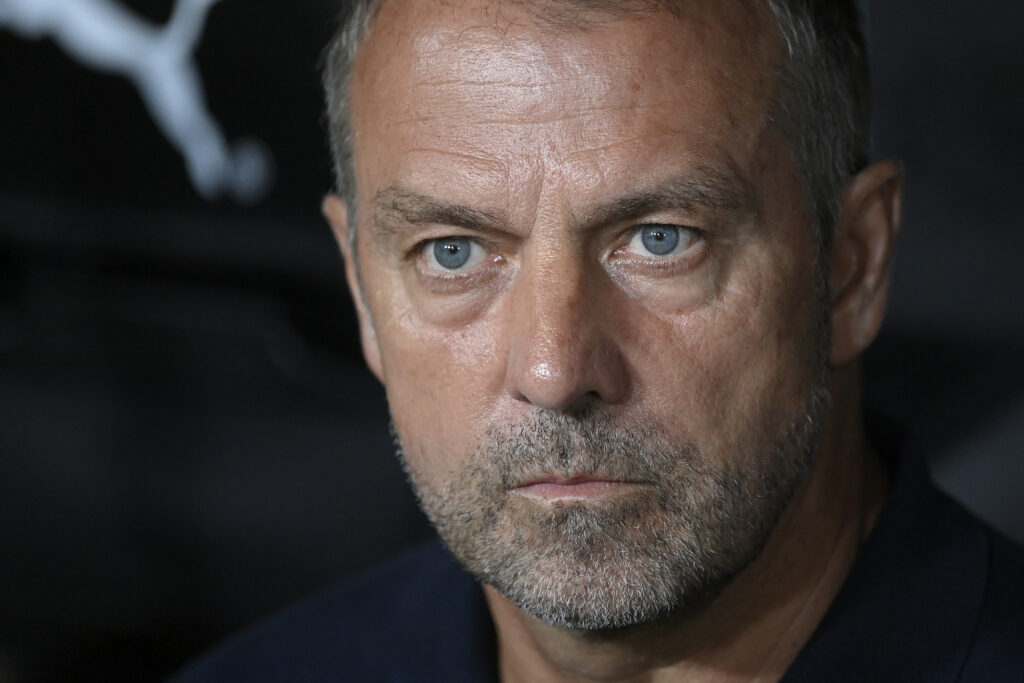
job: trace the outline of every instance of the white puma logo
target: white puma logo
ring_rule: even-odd
[[[140,18],[112,0],[0,0],[0,24],[27,38],[51,37],[69,55],[95,69],[124,76],[134,84],[159,128],[184,157],[192,185],[204,198],[212,198],[226,192],[242,203],[251,203],[264,195],[273,179],[272,159],[266,145],[256,140],[243,141],[229,147],[218,125],[206,107],[200,75],[192,55],[211,5],[219,0],[177,0],[170,19],[162,28]]]

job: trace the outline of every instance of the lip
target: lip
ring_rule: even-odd
[[[552,476],[532,479],[511,489],[511,493],[535,500],[552,502],[559,501],[596,499],[629,492],[645,485],[638,482],[582,475],[567,478]]]

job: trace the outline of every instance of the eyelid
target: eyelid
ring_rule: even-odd
[[[468,229],[464,230],[457,227],[445,225],[424,227],[410,232],[402,251],[405,256],[417,256],[428,244],[447,239],[467,239],[479,245],[488,251],[493,251],[497,245],[495,239],[486,232]]]

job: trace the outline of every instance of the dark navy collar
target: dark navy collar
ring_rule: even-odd
[[[890,494],[873,530],[863,546],[842,589],[812,637],[783,679],[785,683],[812,681],[957,681],[968,655],[984,599],[988,566],[988,538],[984,527],[933,486],[924,453],[896,426],[874,417],[869,426],[872,442],[892,471]]]

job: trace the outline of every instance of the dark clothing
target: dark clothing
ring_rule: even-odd
[[[862,548],[846,582],[818,628],[783,679],[787,683],[814,681],[947,681],[982,682],[1024,681],[1024,552],[964,510],[932,485],[924,455],[906,444],[900,433],[874,425],[872,440],[893,471],[892,490],[875,527]]]
[[[810,681],[863,682],[965,681],[987,683],[1024,680],[1024,554],[932,486],[922,454],[906,449],[898,435],[873,434],[877,449],[893,463],[892,493],[835,602],[783,680],[789,683]],[[435,541],[325,596],[301,606],[229,642],[183,674],[175,683],[388,681],[401,682],[431,681],[448,682],[497,681],[494,630],[480,588]]]

